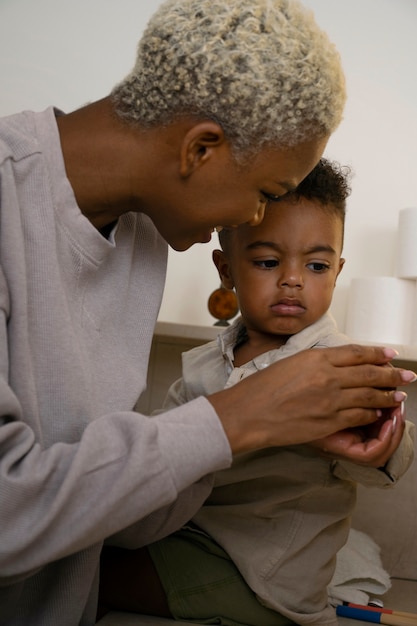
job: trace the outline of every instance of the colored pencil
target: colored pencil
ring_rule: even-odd
[[[417,617],[406,617],[398,615],[369,610],[369,609],[375,607],[365,607],[364,609],[342,605],[336,606],[336,612],[338,616],[360,620],[380,624],[384,624],[388,626],[417,626]]]
[[[344,602],[343,605],[350,607],[377,612],[406,617],[408,617],[417,620],[417,613],[413,613],[400,611],[393,609],[368,605],[364,605],[352,603]]]

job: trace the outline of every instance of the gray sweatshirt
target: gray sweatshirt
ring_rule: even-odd
[[[124,214],[108,239],[104,238],[81,213],[66,175],[53,108],[39,114],[27,112],[0,120],[0,625],[5,626],[90,626],[95,620],[99,555],[103,540],[117,532],[117,544],[133,547],[144,545],[177,528],[193,514],[209,491],[212,479],[202,477],[231,464],[230,448],[221,425],[210,403],[203,397],[150,420],[133,410],[145,387],[149,352],[165,280],[167,247],[150,220],[142,214]]]

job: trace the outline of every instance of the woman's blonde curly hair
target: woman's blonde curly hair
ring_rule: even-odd
[[[332,133],[340,122],[346,97],[344,76],[337,50],[316,23],[313,14],[296,0],[168,0],[162,4],[150,20],[139,43],[136,63],[132,71],[111,93],[117,114],[126,121],[146,127],[168,124],[181,116],[194,116],[198,119],[210,119],[219,123],[237,154],[256,152],[266,145],[288,147],[316,137],[323,137]]]

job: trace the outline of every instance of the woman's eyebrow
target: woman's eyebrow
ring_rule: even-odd
[[[275,181],[277,185],[278,185],[284,188],[287,192],[291,192],[296,190],[298,185],[295,184],[289,181]]]

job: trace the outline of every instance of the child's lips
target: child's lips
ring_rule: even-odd
[[[285,298],[274,304],[271,308],[274,313],[281,315],[299,315],[305,312],[306,308],[302,305],[300,301],[295,299]]]

